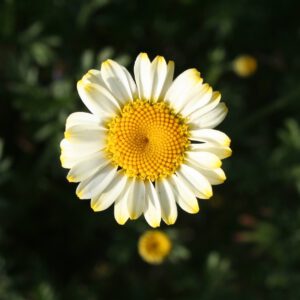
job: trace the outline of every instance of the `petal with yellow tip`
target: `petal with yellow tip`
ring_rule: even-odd
[[[188,116],[190,113],[207,105],[209,102],[212,96],[212,88],[206,83],[204,84],[199,84],[192,89],[190,94],[186,96],[185,102],[180,112],[184,115]]]
[[[221,94],[218,92],[213,92],[208,103],[203,106],[192,111],[188,115],[189,122],[197,124],[200,118],[207,113],[214,109],[219,103],[221,99]]]
[[[127,177],[117,172],[115,176],[111,182],[104,190],[101,194],[91,199],[91,208],[96,212],[105,210],[109,207],[115,202],[118,197],[123,196],[127,181]]]
[[[126,223],[129,218],[128,205],[127,205],[129,193],[131,188],[132,188],[132,180],[129,178],[128,178],[123,195],[119,197],[118,198],[115,202],[114,209],[114,217],[118,224],[123,225]]]
[[[140,53],[137,57],[134,66],[134,71],[135,79],[137,86],[139,99],[144,100],[150,100],[151,94],[152,79],[151,74],[151,64],[147,54],[145,53]]]
[[[156,181],[156,186],[161,207],[162,218],[167,225],[171,225],[175,223],[178,215],[177,209],[174,192],[168,180],[164,179],[160,179]]]
[[[97,84],[106,88],[105,82],[103,81],[101,73],[99,70],[91,69],[82,77],[82,81],[85,83],[92,83]]]
[[[193,152],[203,152],[201,151],[213,153],[221,159],[223,159],[231,156],[232,152],[232,151],[229,147],[225,146],[221,146],[213,144],[207,143],[200,143],[196,144],[190,144],[190,151]]]
[[[144,181],[140,180],[141,179],[134,178],[133,180],[132,178],[131,188],[128,197],[127,206],[128,204],[128,211],[130,219],[134,220],[138,218],[144,212],[145,206],[145,186]]]
[[[212,110],[208,112],[200,117],[198,123],[197,121],[197,126],[200,128],[214,128],[222,122],[226,116],[228,112],[228,110],[225,104],[226,103],[221,102]]]
[[[203,169],[199,170],[201,174],[205,176],[210,183],[210,184],[214,185],[218,185],[224,183],[225,179],[226,181],[226,176],[224,172],[221,168],[216,168],[218,169],[211,170],[207,170]]]
[[[173,174],[170,179],[173,187],[176,192],[176,201],[181,208],[186,212],[194,214],[199,212],[199,207],[197,199],[195,195],[191,189],[181,180],[176,176],[178,175]]]
[[[155,228],[160,226],[161,218],[161,207],[157,193],[157,192],[152,183],[149,179],[148,181],[145,182],[145,196],[146,200],[145,207],[144,216],[147,222],[151,227]]]
[[[185,101],[185,95],[190,92],[190,90],[194,88],[197,85],[201,86],[202,84],[202,78],[200,77],[200,73],[195,69],[188,69],[182,73],[176,78],[175,79],[166,93],[165,100],[165,101],[169,102],[176,111],[180,111],[184,105]]]
[[[84,180],[88,178],[94,174],[94,173],[107,165],[107,160],[103,155],[102,153],[98,152],[97,152],[88,156],[83,160],[75,164],[70,170],[67,176],[68,181],[73,182],[79,182]]]
[[[192,141],[207,142],[213,144],[229,147],[231,141],[229,137],[227,135],[220,131],[213,129],[198,129],[196,130],[191,130],[190,133],[190,138]]]
[[[85,125],[92,124],[92,126],[97,125],[95,126],[100,125],[101,122],[99,118],[92,114],[84,112],[75,112],[68,116],[67,120],[66,121],[66,130],[67,130],[71,127],[77,125]]]
[[[103,87],[97,84],[88,82],[79,81],[77,84],[78,91],[81,98],[84,103],[91,112],[97,116],[101,117],[112,116],[116,114],[120,109],[120,107],[118,103],[109,91]]]
[[[165,99],[166,92],[167,92],[171,85],[173,80],[174,75],[174,71],[175,67],[174,61],[168,61],[167,68],[167,72],[163,87],[162,88],[160,95],[160,96],[161,99]]]
[[[109,161],[107,161],[105,166],[103,167],[99,170],[92,176],[80,182],[80,183],[77,187],[76,192],[77,196],[81,199],[88,199],[99,196],[110,183],[113,179],[115,177],[116,169],[109,164]]]
[[[198,171],[194,168],[183,163],[179,169],[176,173],[179,178],[180,179],[191,188],[197,197],[201,199],[209,199],[212,195],[212,189],[211,185],[207,179]]]
[[[196,168],[213,169],[220,168],[222,164],[221,160],[215,154],[208,152],[204,152],[188,151],[186,154],[186,158],[189,163],[190,161],[192,165],[198,167]]]
[[[162,56],[158,56],[152,61],[151,66],[151,71],[150,69],[152,79],[151,94],[151,100],[155,102],[159,100],[159,99],[162,100],[161,95],[162,90],[166,79],[168,70],[167,69],[167,65],[165,60]]]
[[[126,102],[134,100],[134,96],[136,93],[136,87],[131,76],[126,69],[125,69],[116,62],[112,60],[107,60],[101,64],[101,74],[104,81],[109,90],[112,94],[119,104],[124,105]]]

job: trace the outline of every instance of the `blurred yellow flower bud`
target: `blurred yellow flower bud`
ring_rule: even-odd
[[[138,251],[143,260],[150,264],[161,264],[170,253],[172,247],[172,243],[168,235],[161,231],[155,230],[149,230],[142,234],[139,240],[138,245]]]
[[[257,68],[257,61],[253,56],[247,55],[240,55],[242,56],[238,56],[233,62],[233,69],[235,73],[239,76],[243,77],[247,77],[253,75],[255,72]]]

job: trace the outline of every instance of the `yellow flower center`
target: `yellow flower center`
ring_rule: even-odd
[[[153,181],[159,178],[168,176],[174,173],[183,161],[185,152],[189,144],[188,135],[188,127],[184,119],[179,115],[173,112],[166,102],[161,102],[151,103],[147,101],[137,100],[125,105],[119,115],[110,120],[108,124],[107,145],[106,149],[109,157],[113,163],[123,169],[129,177],[137,177],[144,180],[149,179]]]

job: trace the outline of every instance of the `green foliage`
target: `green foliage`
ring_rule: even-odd
[[[125,296],[131,299],[245,299],[287,299],[296,300],[300,298],[300,212],[299,208],[300,180],[300,146],[299,31],[297,4],[294,0],[279,1],[171,0],[162,1],[114,0],[69,1],[63,0],[28,1],[4,0],[0,2],[0,287],[0,300],[75,300],[118,299]],[[146,265],[137,254],[137,242],[140,235],[147,228],[142,219],[120,227],[114,222],[112,209],[95,215],[91,210],[88,202],[78,201],[75,195],[75,186],[65,182],[66,171],[61,168],[59,160],[59,143],[63,136],[65,119],[72,111],[86,111],[77,94],[76,82],[89,68],[98,68],[102,60],[112,58],[132,69],[134,59],[140,51],[147,51],[153,59],[157,53],[175,61],[177,74],[190,67],[198,67],[206,81],[219,91],[229,108],[229,115],[221,128],[232,138],[233,156],[223,163],[228,179],[224,185],[215,187],[215,195],[211,201],[200,201],[201,209],[199,215],[188,215],[182,212],[173,228],[162,227],[173,241],[173,250],[167,261],[159,266]],[[240,78],[233,72],[232,61],[241,54],[253,55],[258,61],[258,70],[252,77]]]

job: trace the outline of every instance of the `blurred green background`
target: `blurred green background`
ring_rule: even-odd
[[[0,6],[0,272],[0,300],[73,300],[120,299],[245,299],[300,299],[300,104],[300,38],[299,5],[297,1],[245,0],[228,1],[190,0],[142,1],[116,0],[2,0]],[[77,94],[76,81],[91,68],[99,68],[101,60],[112,58],[132,69],[134,59],[140,51],[147,51],[152,59],[158,54],[176,62],[176,75],[190,67],[198,68],[207,82],[222,93],[222,98],[229,107],[229,114],[219,129],[227,133],[232,139],[233,156],[223,162],[228,179],[224,185],[215,187],[213,200],[200,202],[202,209],[196,216],[181,212],[175,226],[161,226],[173,241],[173,251],[165,263],[158,266],[147,265],[138,255],[137,242],[140,236],[148,227],[143,219],[120,226],[115,223],[112,209],[98,214],[92,212],[87,201],[79,201],[75,195],[75,185],[66,182],[67,171],[61,168],[59,158],[59,143],[63,136],[65,119],[73,111],[86,111]],[[258,69],[251,77],[240,77],[232,68],[234,58],[244,54],[252,55],[257,61]]]

